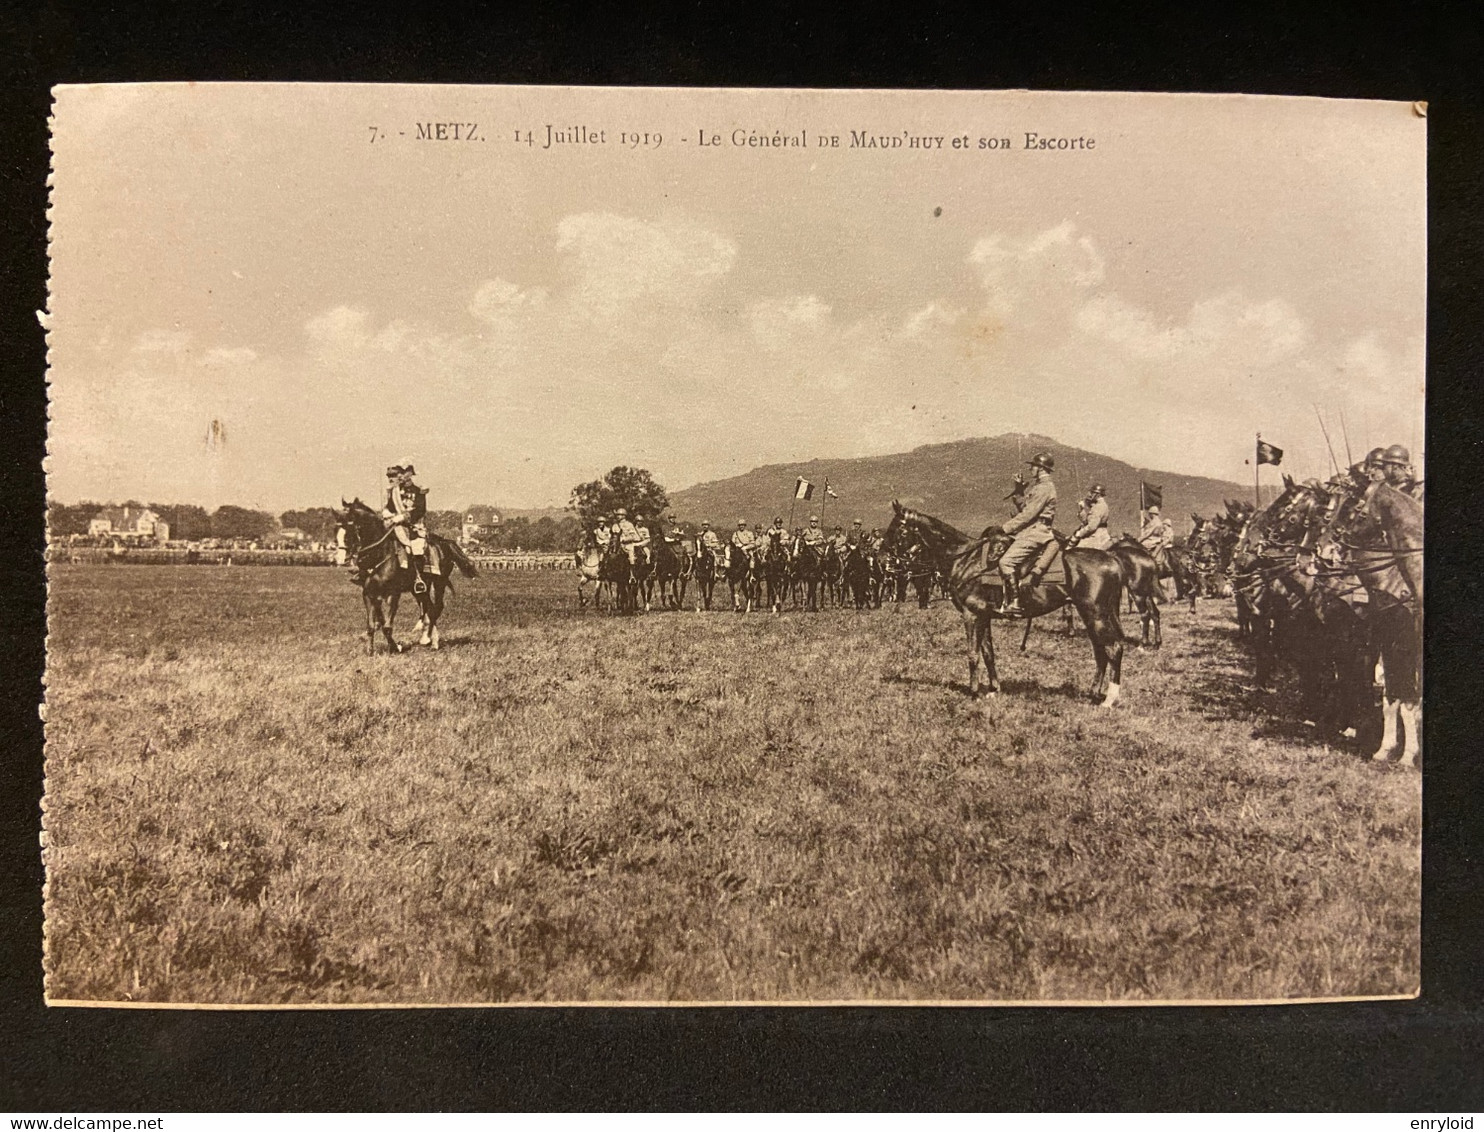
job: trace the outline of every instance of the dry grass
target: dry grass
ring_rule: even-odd
[[[1372,766],[1284,721],[1282,702],[1250,692],[1226,604],[1168,612],[1164,650],[1128,653],[1124,704],[1109,714],[1080,697],[1092,671],[1088,644],[1039,631],[1018,657],[1018,630],[997,632],[1007,693],[986,709],[965,698],[962,629],[946,604],[817,615],[654,614],[629,620],[575,613],[566,574],[506,574],[464,583],[450,605],[443,652],[365,657],[358,598],[336,570],[53,567],[48,741],[49,993],[53,999],[291,1002],[641,1000],[1269,998],[1413,992],[1419,977],[1420,787],[1417,774]]]

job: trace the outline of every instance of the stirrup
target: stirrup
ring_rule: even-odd
[[[428,586],[420,575],[415,580],[412,592],[416,595],[421,595],[427,592]]]

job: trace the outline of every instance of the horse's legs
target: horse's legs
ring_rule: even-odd
[[[1422,704],[1420,699],[1414,701],[1400,701],[1398,707],[1401,722],[1405,730],[1405,744],[1400,763],[1405,766],[1415,767],[1421,752],[1420,743],[1420,730],[1422,723]]]
[[[1020,646],[1020,652],[1026,652],[1032,625],[1034,618],[1027,617]]]
[[[401,592],[394,592],[389,596],[388,603],[387,616],[383,631],[388,644],[392,651],[399,653],[403,651],[401,646],[397,645],[393,635],[395,618],[400,604]]]
[[[1162,620],[1158,602],[1151,600],[1149,604],[1149,608],[1144,627],[1146,643],[1150,643],[1149,638],[1149,631],[1152,626],[1152,647],[1159,648],[1162,644]]]
[[[993,638],[993,622],[987,618],[981,622],[981,647],[986,669],[989,691],[990,695],[996,695],[1000,692]]]
[[[375,652],[375,642],[376,632],[380,618],[379,599],[373,598],[369,592],[363,591],[363,601],[366,613],[367,623],[368,651],[372,656]]]
[[[982,650],[980,635],[982,631],[979,621],[971,614],[965,613],[964,618],[968,649],[968,660],[969,670],[968,689],[971,699],[978,696],[978,668],[980,655]]]
[[[1371,761],[1386,761],[1398,751],[1398,726],[1401,702],[1383,694],[1382,703],[1383,735],[1379,746],[1371,756]]]

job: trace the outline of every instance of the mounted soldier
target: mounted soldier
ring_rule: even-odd
[[[600,516],[592,532],[592,537],[595,545],[602,551],[606,551],[610,540],[609,517]]]
[[[752,532],[748,530],[745,519],[738,518],[736,531],[732,534],[727,551],[725,567],[730,570],[733,550],[749,557],[754,553],[756,538]]]
[[[838,554],[843,555],[848,548],[848,540],[841,525],[837,525],[832,535],[828,541]]]
[[[862,520],[858,518],[853,521],[851,530],[846,538],[846,545],[851,548],[862,547],[865,539]]]
[[[1067,549],[1081,544],[1096,549],[1107,550],[1113,543],[1108,529],[1109,511],[1103,484],[1093,483],[1084,501],[1084,511],[1081,524],[1068,541]]]
[[[1405,494],[1420,501],[1422,497],[1422,482],[1415,479],[1408,450],[1400,444],[1393,444],[1385,450],[1379,460],[1384,481]]]
[[[1021,616],[1019,568],[1036,559],[1049,542],[1055,538],[1053,527],[1056,511],[1057,492],[1052,477],[1055,462],[1049,453],[1040,452],[1028,462],[1032,470],[1033,481],[1026,491],[1023,505],[1018,513],[1000,527],[1002,532],[1014,537],[1000,559],[999,568],[1004,584],[1004,599],[999,612],[1005,616]]]
[[[811,547],[818,553],[822,554],[827,540],[824,530],[820,527],[818,515],[810,515],[808,526],[804,529],[801,537],[804,544]]]
[[[629,518],[626,508],[619,508],[616,513],[616,521],[610,529],[610,538],[617,540],[620,549],[626,556],[631,566],[635,563],[636,555],[635,549],[640,542],[641,537],[635,525]]]
[[[712,528],[708,520],[707,520],[702,522],[700,533],[697,538],[698,550],[709,551],[715,561],[721,561],[724,557],[724,551],[723,544],[720,538]]]
[[[634,518],[634,525],[637,538],[635,543],[636,553],[641,550],[648,556],[652,557],[652,532],[642,512],[636,510]]]
[[[1146,519],[1140,531],[1138,540],[1156,561],[1163,573],[1168,567],[1166,550],[1168,543],[1165,523],[1158,505],[1148,507]]]
[[[787,550],[789,543],[789,537],[788,532],[781,517],[775,517],[772,525],[765,534],[765,547],[776,538],[779,545]]]
[[[412,592],[418,596],[428,591],[424,575],[427,548],[426,507],[426,490],[414,482],[415,469],[410,461],[387,467],[388,485],[382,511],[383,524],[395,534],[399,567],[412,569],[415,579]]]

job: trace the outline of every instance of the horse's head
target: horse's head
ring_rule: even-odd
[[[347,503],[342,497],[341,509],[333,511],[337,525],[337,543],[345,548],[348,555],[354,555],[361,549],[379,540],[385,534],[380,516],[358,498]]]

